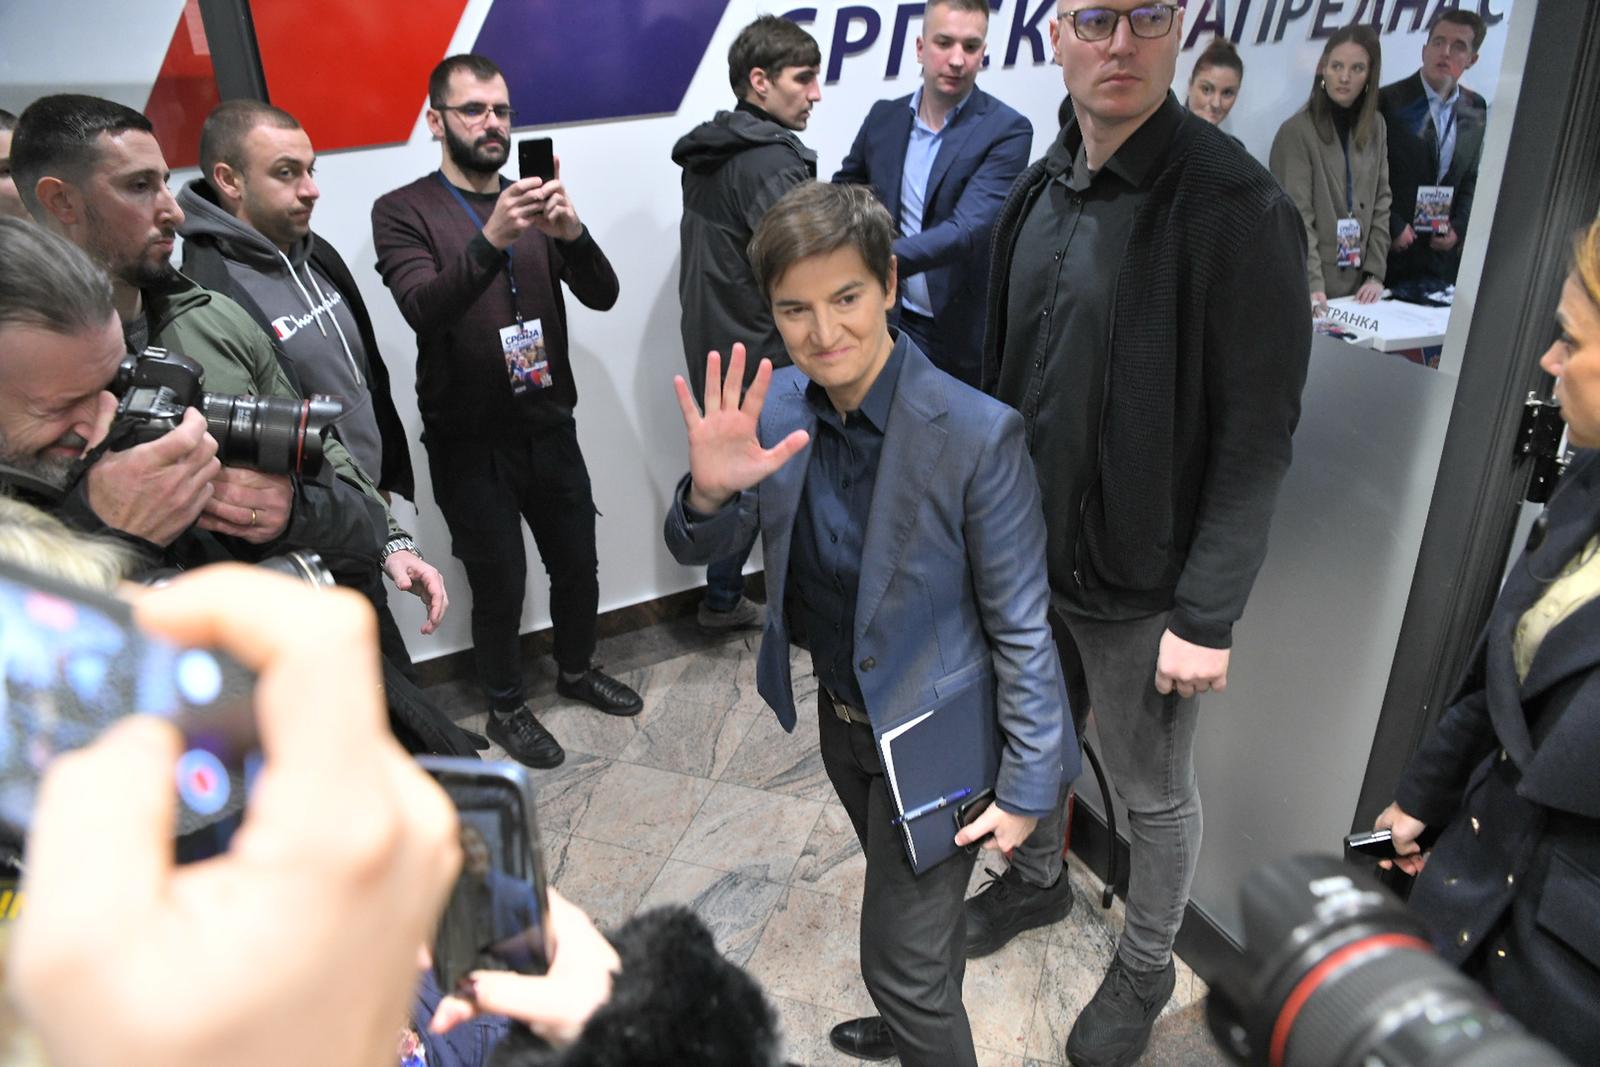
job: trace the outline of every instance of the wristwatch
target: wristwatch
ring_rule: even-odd
[[[380,556],[380,562],[384,562],[394,553],[402,551],[408,551],[417,555],[419,559],[423,558],[416,541],[409,534],[392,538],[385,543]]]

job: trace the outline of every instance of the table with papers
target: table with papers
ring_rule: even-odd
[[[1349,336],[1343,338],[1350,344],[1386,352],[1394,352],[1443,344],[1451,306],[1434,307],[1389,299],[1362,305],[1353,296],[1329,300],[1326,322]]]

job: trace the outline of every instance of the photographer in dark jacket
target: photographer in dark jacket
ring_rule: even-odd
[[[1401,868],[1418,876],[1410,905],[1430,924],[1439,953],[1481,981],[1512,1016],[1577,1062],[1593,1062],[1600,1035],[1600,707],[1600,454],[1600,357],[1600,223],[1594,223],[1578,241],[1575,268],[1564,287],[1558,311],[1559,338],[1542,357],[1541,366],[1556,377],[1556,391],[1571,443],[1581,449],[1551,499],[1526,552],[1505,582],[1458,694],[1408,764],[1391,803],[1375,824],[1392,830]],[[1417,839],[1427,826],[1444,827],[1429,855],[1418,855]]]

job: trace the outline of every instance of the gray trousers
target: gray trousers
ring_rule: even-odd
[[[1192,756],[1198,702],[1157,692],[1153,683],[1159,643],[1167,623],[1167,614],[1113,623],[1060,612],[1053,622],[1069,689],[1076,701],[1087,697],[1097,725],[1099,750],[1113,789],[1127,807],[1131,860],[1125,926],[1117,949],[1125,962],[1142,969],[1165,967],[1181,924],[1197,864],[1202,835],[1202,815]],[[1025,882],[1040,886],[1052,885],[1061,872],[1066,811],[1064,800],[1013,854],[1012,862]]]
[[[965,924],[963,899],[973,865],[972,857],[963,851],[917,877],[911,869],[900,831],[890,824],[894,810],[870,727],[839,720],[824,689],[819,691],[820,747],[825,769],[855,829],[867,860],[860,932],[861,969],[864,983],[893,1037],[902,1067],[977,1067],[969,1021],[960,995],[965,963]]]

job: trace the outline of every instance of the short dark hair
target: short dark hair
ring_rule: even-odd
[[[1242,82],[1244,74],[1244,65],[1236,48],[1226,37],[1214,37],[1197,59],[1192,69],[1190,81],[1191,85],[1202,70],[1214,67],[1234,70]]]
[[[100,160],[99,135],[113,135],[130,130],[155,133],[150,120],[138,111],[114,101],[82,94],[57,94],[40,98],[27,107],[19,117],[11,150],[13,177],[23,203],[37,219],[43,212],[34,192],[39,179],[48,175],[81,184]]]
[[[730,83],[735,94],[741,97],[750,88],[749,75],[753,69],[761,69],[774,76],[783,69],[794,67],[820,67],[822,54],[816,40],[805,30],[791,20],[771,15],[762,15],[742,30],[731,45],[728,54]]]
[[[257,125],[268,125],[281,129],[301,129],[300,122],[289,112],[264,102],[253,100],[230,100],[222,103],[212,110],[203,123],[199,144],[199,162],[203,176],[209,183],[216,162],[225,162],[236,170],[243,168],[243,142]]]
[[[479,81],[488,81],[504,75],[500,69],[491,59],[477,54],[463,53],[450,56],[440,62],[432,71],[429,78],[429,99],[430,107],[437,109],[446,103],[451,78],[457,71],[466,71]]]
[[[878,283],[888,288],[893,255],[894,224],[887,210],[867,186],[836,184],[812,181],[794,187],[770,208],[757,227],[748,248],[749,261],[764,294],[770,295],[772,288],[797,261],[851,247],[857,251]]]
[[[71,335],[103,328],[115,311],[112,286],[107,274],[80,248],[42,226],[21,219],[0,217],[0,329],[17,325],[34,327],[58,334]]]
[[[992,10],[987,0],[927,0],[924,6],[924,19],[929,10],[936,6],[942,5],[954,11],[971,13],[984,15],[986,20],[991,16]]]
[[[1439,23],[1448,22],[1470,28],[1473,35],[1473,55],[1479,52],[1486,37],[1487,27],[1483,18],[1475,12],[1454,8],[1445,8],[1436,12],[1426,27],[1430,36]]]
[[[16,115],[4,109],[0,109],[0,132],[14,130],[18,121]]]

